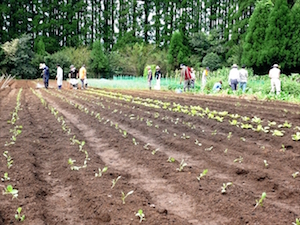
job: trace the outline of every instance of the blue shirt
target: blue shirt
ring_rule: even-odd
[[[221,89],[222,85],[222,84],[218,82],[216,83],[215,83],[213,87],[213,91],[219,91]]]

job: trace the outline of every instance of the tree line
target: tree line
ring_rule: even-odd
[[[300,67],[298,44],[300,5],[299,1],[275,0],[212,0],[177,0],[173,1],[159,0],[150,1],[126,0],[53,0],[2,0],[1,7],[0,32],[1,56],[0,69],[14,71],[16,62],[12,60],[12,54],[7,51],[8,46],[12,47],[13,41],[18,39],[18,45],[24,44],[23,49],[15,53],[26,63],[36,63],[40,60],[55,61],[57,56],[64,57],[59,52],[77,51],[79,49],[85,49],[86,62],[94,74],[112,71],[141,75],[145,64],[150,63],[162,64],[165,71],[172,71],[181,63],[189,64],[198,67],[210,66],[215,69],[235,63],[244,64],[253,68],[256,73],[265,73],[272,64],[278,63],[286,73],[297,71]],[[69,58],[61,61],[79,61],[69,54]],[[140,65],[126,65],[126,62],[132,62]],[[140,60],[136,60],[133,52],[139,55]],[[28,53],[28,60],[24,55]],[[22,76],[28,77],[27,73]]]

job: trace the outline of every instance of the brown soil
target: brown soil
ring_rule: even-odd
[[[300,169],[300,142],[293,141],[291,135],[297,132],[294,128],[300,125],[299,106],[294,104],[251,100],[243,98],[233,98],[186,94],[176,94],[164,91],[104,90],[91,89],[85,90],[72,90],[64,88],[61,92],[52,87],[48,90],[36,89],[36,83],[32,81],[15,81],[10,87],[0,91],[0,144],[2,150],[0,160],[0,177],[6,172],[12,180],[0,183],[2,191],[9,184],[19,191],[18,199],[12,199],[10,195],[0,195],[0,224],[18,224],[14,217],[17,208],[21,206],[26,218],[23,224],[37,225],[52,224],[62,225],[67,224],[85,225],[104,224],[139,224],[139,219],[135,215],[139,209],[143,209],[146,219],[142,224],[164,224],[235,225],[244,224],[259,225],[290,224],[300,217],[300,175],[294,179],[291,175]],[[285,130],[284,137],[272,136],[272,133],[264,133],[229,125],[230,117],[225,117],[222,123],[203,117],[189,115],[181,112],[139,104],[138,99],[134,102],[112,97],[110,92],[140,97],[142,102],[147,98],[188,106],[192,105],[249,117],[257,116],[263,119],[262,126],[267,126],[269,121],[275,121],[277,125],[270,129]],[[23,88],[21,95],[21,109],[18,113],[19,119],[15,124],[23,126],[22,133],[18,135],[15,145],[4,146],[13,135],[9,132],[15,126],[6,122],[11,119],[16,103],[19,88]],[[74,136],[80,141],[85,141],[84,149],[88,152],[87,168],[83,168],[73,172],[68,164],[68,158],[76,159],[75,166],[82,166],[86,155],[79,151],[78,144],[72,145],[70,139]],[[9,170],[6,165],[6,159],[2,154],[6,150],[13,158],[13,165]],[[261,207],[253,208],[263,192],[268,194]],[[63,131],[61,123],[56,119],[62,116],[71,134]],[[108,169],[101,178],[95,177],[95,173],[106,165]],[[182,159],[188,164],[181,173],[176,170]],[[121,191],[127,193],[133,189],[133,194],[128,196],[123,204],[121,198]],[[221,185],[232,181],[225,194],[221,194]],[[205,169],[209,169],[207,175],[199,181],[195,178]],[[282,124],[286,121],[292,124],[292,128],[277,128],[278,124]],[[30,87],[47,102],[46,108]],[[59,112],[57,117],[51,114],[51,106]],[[112,190],[112,179],[121,178]],[[170,156],[177,160],[173,163],[166,162]],[[233,161],[240,157],[244,158],[242,163]],[[124,130],[127,130],[127,138],[122,136]],[[133,137],[139,144],[133,145]],[[195,145],[196,139],[203,145]],[[152,154],[153,149],[159,149],[156,153]],[[184,134],[190,138],[183,140]],[[265,168],[264,159],[269,165]],[[282,144],[287,148],[282,151]],[[99,113],[100,119],[94,116]],[[55,88],[55,82],[50,83]],[[229,132],[233,134],[228,138]],[[148,143],[148,149],[144,146]]]

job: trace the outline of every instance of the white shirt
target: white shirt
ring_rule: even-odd
[[[231,83],[231,80],[235,80],[236,79],[239,83],[239,77],[240,79],[239,75],[239,71],[238,68],[232,68],[230,71],[228,79],[228,82]]]
[[[56,75],[57,80],[57,84],[58,86],[62,85],[63,75],[63,71],[61,67],[58,67],[57,70],[57,77]]]
[[[275,67],[273,68],[269,71],[269,77],[272,79],[279,79],[280,75],[280,69],[279,69]]]

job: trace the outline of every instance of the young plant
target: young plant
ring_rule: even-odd
[[[151,144],[147,143],[143,146],[144,149],[149,150],[149,147],[147,147]]]
[[[237,120],[233,119],[232,121],[229,120],[230,125],[237,126],[238,127],[239,126],[239,122]]]
[[[196,138],[195,143],[196,145],[201,146],[202,146],[202,142],[201,144]]]
[[[274,130],[270,132],[274,133],[271,135],[276,136],[281,136],[279,137],[283,136],[285,131]]]
[[[228,183],[223,183],[223,186],[221,188],[221,193],[224,194],[226,193],[226,190],[228,186],[232,185],[232,182],[226,182]]]
[[[217,130],[215,130],[210,134],[212,135],[216,135],[217,134]]]
[[[113,189],[117,182],[121,177],[122,176],[118,176],[117,178],[112,180],[112,185],[111,189]]]
[[[191,136],[187,136],[184,132],[181,137],[183,139],[189,139],[190,137]]]
[[[232,135],[232,132],[229,132],[227,138],[229,141]]]
[[[127,131],[123,130],[123,135],[121,135],[125,138],[127,138]]]
[[[80,142],[79,147],[79,151],[83,152],[83,146],[85,145],[85,141],[81,141],[83,142]]]
[[[274,121],[268,121],[268,126],[271,126],[269,127],[274,126],[276,125],[276,122]]]
[[[133,194],[134,191],[133,190],[129,192],[125,195],[125,194],[122,190],[121,194],[122,192],[122,195],[121,197],[123,204],[125,204],[125,200],[129,195]]]
[[[10,194],[14,197],[11,198],[13,199],[18,197],[18,191],[17,189],[13,189],[12,185],[8,185],[5,189],[4,187],[3,195]]]
[[[134,145],[138,145],[138,142],[136,142],[135,138],[132,138],[133,143]]]
[[[266,197],[266,192],[263,192],[261,198],[258,200],[256,200],[256,204],[254,208],[255,210],[257,207],[258,206],[263,206],[263,202]]]
[[[243,161],[243,159],[240,155],[240,157],[234,160],[233,162],[236,163],[237,162],[242,163]]]
[[[6,172],[5,171],[3,178],[0,179],[4,182],[4,181],[8,181],[11,179],[8,177],[8,173]]]
[[[213,148],[213,146],[207,148],[205,148],[205,151],[211,151]]]
[[[239,138],[244,142],[247,140],[243,137]]]
[[[296,223],[294,222],[293,221],[292,225],[300,225],[300,219],[296,218]]]
[[[25,220],[25,215],[23,215],[21,216],[22,207],[18,207],[17,212],[17,214],[15,214],[15,219],[22,222],[23,221]]]
[[[298,176],[299,172],[296,172],[292,174],[292,175],[294,179]]]
[[[147,220],[145,218],[145,216],[142,209],[139,209],[137,213],[135,215],[140,218],[140,224],[143,220]]]
[[[282,124],[278,125],[278,128],[291,128],[292,124],[287,122],[286,120],[284,124]]]
[[[95,177],[101,177],[103,173],[107,171],[108,167],[104,167],[101,171],[101,168],[98,168],[98,171],[100,172],[96,173],[95,172]]]
[[[186,165],[187,167],[187,163],[184,162],[184,159],[182,159],[181,164],[180,162],[179,168],[175,169],[180,172],[181,172]]]
[[[262,120],[259,118],[255,116],[254,115],[254,119],[253,117],[251,121],[255,123],[260,124],[262,123]]]
[[[168,162],[173,163],[171,162],[175,162],[175,158],[171,157],[169,157],[167,161]]]
[[[264,163],[265,167],[268,167],[269,163],[268,165],[267,160],[264,160]]]
[[[75,161],[76,163],[76,160],[72,160],[70,157],[68,160],[68,163],[71,167],[70,166],[71,170],[75,170],[78,171],[80,169],[82,168],[77,166],[72,165],[74,164]]]
[[[296,132],[296,134],[293,134],[292,137],[293,140],[296,141],[300,140],[300,132]]]
[[[208,171],[208,169],[205,169],[197,178],[200,182],[200,179],[206,175]]]
[[[155,153],[160,149],[158,148],[152,151],[152,155],[153,155],[157,154]]]
[[[281,148],[282,146],[281,151],[283,152],[287,151],[286,150],[285,144],[284,146],[282,143],[282,145]]]
[[[224,151],[224,152],[226,155],[228,151],[227,147]]]

